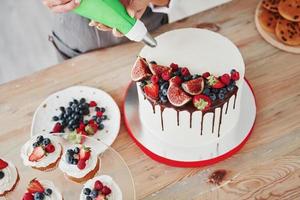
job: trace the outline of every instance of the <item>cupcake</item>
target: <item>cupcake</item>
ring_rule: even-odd
[[[77,182],[83,182],[89,179],[93,178],[99,169],[99,161],[98,156],[95,152],[90,149],[92,148],[82,145],[78,144],[68,148],[64,153],[59,163],[59,167],[65,174],[70,180]]]
[[[40,135],[34,137],[24,144],[21,150],[21,157],[25,166],[29,166],[36,169],[43,171],[53,169],[57,164],[61,157],[62,153],[62,149],[61,145],[57,140],[56,136],[47,135],[47,137],[42,136],[44,135]]]
[[[13,163],[4,161],[4,160],[0,158],[0,197],[4,196],[8,193],[14,190],[19,180],[19,175],[17,170]]]
[[[27,188],[27,190],[24,194],[22,200],[63,200],[61,193],[59,191],[54,185],[51,181],[46,180],[42,180],[40,181],[36,179],[32,179],[34,180],[31,180]]]
[[[119,187],[111,177],[107,175],[101,175],[87,181],[84,185],[80,195],[80,200],[122,200],[122,193]]]

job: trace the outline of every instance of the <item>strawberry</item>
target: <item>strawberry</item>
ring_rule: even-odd
[[[39,192],[43,193],[45,189],[44,188],[37,179],[34,179],[30,181],[28,188],[27,187],[28,192],[32,194],[33,193]]]
[[[206,72],[202,74],[203,79],[204,78],[208,78],[210,75],[210,73],[208,72]]]
[[[197,109],[201,111],[205,111],[209,109],[211,105],[212,101],[211,100],[208,96],[200,94],[201,95],[198,95],[194,96],[193,100],[193,104]]]
[[[30,193],[28,192],[26,193],[25,193],[22,199],[23,200],[34,200],[34,196]]]
[[[92,107],[96,107],[97,105],[98,104],[94,101],[90,101],[89,106]]]
[[[173,72],[178,70],[178,64],[173,63],[172,62],[170,66]]]
[[[1,159],[0,160],[0,170],[1,170],[7,167],[8,165],[8,163]]]
[[[181,72],[183,76],[187,76],[191,74],[190,73],[188,69],[189,68],[183,67],[181,70]]]
[[[104,186],[101,191],[103,195],[107,196],[108,195],[111,193],[111,189],[109,187],[105,186]]]
[[[62,131],[62,126],[58,121],[54,126],[52,130],[53,133],[58,133]]]
[[[84,130],[85,128],[85,127],[84,123],[80,122],[80,124],[78,130],[76,129],[78,133]]]
[[[82,170],[83,169],[86,167],[86,160],[79,160],[77,164],[78,169]]]
[[[89,147],[82,146],[79,153],[79,159],[82,160],[88,160],[90,157],[91,151]]]
[[[153,84],[157,84],[159,80],[159,77],[157,75],[153,75],[151,78],[151,81]]]
[[[51,153],[55,151],[55,146],[53,144],[49,144],[45,146],[45,150],[47,153]]]
[[[34,148],[30,156],[29,157],[29,161],[37,161],[44,157],[45,153],[45,151],[41,146],[37,146],[39,147]]]
[[[88,125],[92,127],[90,128],[92,128],[94,133],[96,133],[98,129],[98,125],[95,123]]]
[[[240,78],[239,72],[238,72],[234,70],[231,72],[231,79],[235,81],[239,80]]]
[[[230,81],[230,75],[226,73],[227,74],[223,74],[221,77],[221,81],[226,85],[229,85]]]
[[[225,84],[220,81],[219,79],[212,75],[208,77],[208,83],[211,87],[212,85],[212,88],[219,89],[225,87]]]
[[[103,183],[101,181],[97,180],[94,185],[94,189],[95,189],[99,191],[101,191],[103,187]]]
[[[103,113],[104,112],[99,111],[97,112],[96,113],[97,118],[98,117],[102,117]]]
[[[164,71],[161,76],[162,76],[162,79],[166,81],[168,81],[171,77],[170,72],[168,71]]]
[[[145,86],[144,85],[144,89],[143,87],[146,96],[153,100],[157,100],[159,95],[159,85],[157,84],[149,84]]]
[[[170,82],[179,86],[182,82],[181,78],[178,76],[176,76],[172,78],[171,77]]]
[[[106,200],[105,196],[101,194],[97,196],[95,200]]]

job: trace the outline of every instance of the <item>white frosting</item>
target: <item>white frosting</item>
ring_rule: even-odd
[[[21,157],[25,166],[37,167],[38,168],[42,167],[46,167],[56,162],[59,157],[60,157],[62,149],[61,145],[57,142],[57,138],[55,136],[51,136],[50,134],[45,136],[43,136],[50,139],[55,148],[55,151],[51,153],[49,153],[39,160],[34,162],[33,161],[29,161],[29,157],[34,149],[32,145],[35,141],[36,143],[36,138],[39,136],[34,136],[22,146],[21,151]]]
[[[54,185],[51,181],[45,180],[41,180],[43,181],[39,181],[44,188],[45,189],[50,188],[52,190],[52,194],[50,196],[46,196],[46,194],[44,200],[61,200],[63,199],[61,194],[60,192]]]
[[[68,149],[73,149],[77,146],[78,147],[80,147],[80,145],[76,145],[69,147],[65,150],[59,163],[59,168],[65,173],[69,176],[76,178],[82,178],[88,174],[90,172],[95,169],[96,165],[97,165],[98,157],[96,153],[92,149],[91,151],[91,155],[89,159],[89,160],[86,161],[86,166],[84,169],[80,170],[77,166],[77,165],[68,164],[66,160],[66,153]]]
[[[8,164],[8,166],[2,170],[0,170],[4,172],[4,176],[1,180],[0,178],[0,194],[4,194],[7,191],[11,190],[12,188],[16,183],[18,177],[18,173],[16,167],[11,162],[7,162]]]
[[[181,29],[165,33],[157,37],[158,46],[155,48],[150,48],[146,46],[142,49],[140,55],[149,61],[153,60],[162,65],[169,65],[173,62],[183,66],[188,67],[192,74],[201,74],[207,71],[217,76],[230,72],[234,67],[240,74],[240,79],[237,83],[238,89],[235,109],[233,109],[234,97],[233,95],[229,102],[227,115],[225,113],[226,103],[223,108],[222,123],[220,129],[220,138],[218,138],[218,128],[221,108],[216,108],[215,115],[214,130],[212,133],[213,114],[209,113],[205,114],[203,124],[203,133],[201,136],[201,120],[202,112],[198,111],[194,112],[192,116],[192,128],[190,128],[190,114],[186,111],[179,111],[179,126],[177,126],[177,111],[172,108],[166,108],[163,112],[163,116],[164,131],[162,131],[161,120],[161,113],[159,105],[155,106],[155,113],[154,115],[152,106],[147,99],[145,101],[142,91],[137,83],[139,103],[139,111],[142,124],[144,128],[158,139],[172,145],[188,147],[195,147],[202,143],[206,144],[224,137],[237,123],[240,113],[240,103],[243,86],[243,81],[245,68],[243,59],[237,47],[229,40],[219,34],[207,30],[199,29],[190,28],[186,29]]]
[[[103,175],[95,177],[94,178],[87,181],[84,185],[80,195],[80,200],[86,200],[86,196],[83,192],[84,188],[89,188],[92,190],[94,186],[94,183],[98,180],[100,180],[103,184],[104,185],[108,186],[111,190],[112,191],[110,195],[107,196],[107,199],[110,200],[122,200],[122,194],[121,190],[114,180],[109,176],[107,175]]]

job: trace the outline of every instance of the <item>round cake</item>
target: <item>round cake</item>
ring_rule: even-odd
[[[151,134],[159,140],[162,140],[168,144],[186,147],[196,147],[202,144],[207,144],[223,137],[235,127],[238,121],[240,112],[240,103],[244,80],[245,65],[242,57],[238,49],[231,41],[219,34],[211,31],[200,29],[189,28],[187,29],[180,29],[165,33],[157,37],[158,47],[152,48],[145,46],[142,50],[132,70],[131,76],[137,87],[139,103],[139,114],[143,128],[147,134]]]

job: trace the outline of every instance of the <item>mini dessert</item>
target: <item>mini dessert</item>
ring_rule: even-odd
[[[290,21],[299,22],[300,22],[300,0],[281,0],[278,6],[278,10],[280,14],[281,15],[286,19]]]
[[[278,40],[285,44],[292,46],[295,46],[300,45],[300,24],[296,22],[292,22],[285,19],[280,19],[277,23],[275,31],[277,36]]]
[[[31,180],[27,188],[27,190],[25,194],[23,195],[23,199],[21,200],[63,200],[62,196],[58,189],[55,187],[53,183],[47,180],[44,180],[40,181],[36,179],[32,179],[34,180]]]
[[[80,200],[122,200],[122,193],[119,187],[111,177],[107,175],[101,175],[87,181],[84,185],[80,195]]]
[[[263,0],[262,2],[262,6],[266,9],[272,12],[278,12],[278,7],[280,0]]]
[[[65,151],[59,164],[59,168],[63,171],[68,178],[76,182],[83,182],[91,178],[93,178],[99,169],[99,160],[97,155],[93,150],[92,152],[91,148],[83,145],[73,145],[75,146],[69,148]]]
[[[21,157],[25,166],[29,166],[36,169],[43,171],[53,169],[57,164],[61,157],[62,153],[62,148],[60,143],[58,143],[57,138],[54,136],[48,135],[50,136],[45,137],[42,135],[38,135],[40,136],[35,136],[27,142],[25,143],[21,149]]]
[[[108,119],[107,115],[105,114],[106,110],[104,107],[99,107],[95,101],[90,101],[89,104],[85,98],[78,99],[74,99],[73,101],[70,101],[68,107],[64,107],[62,106],[59,108],[60,112],[57,116],[52,116],[52,121],[56,122],[53,128],[52,133],[56,133],[68,131],[71,132],[75,131],[80,134],[85,135],[91,136],[104,129],[104,121]]]
[[[273,33],[275,33],[275,29],[277,24],[277,21],[282,17],[277,13],[275,13],[265,9],[262,9],[260,14],[259,15],[259,22],[263,29],[268,32]]]
[[[4,161],[4,160],[0,158],[0,197],[4,196],[8,193],[14,190],[19,180],[19,175],[17,170],[13,163]]]

